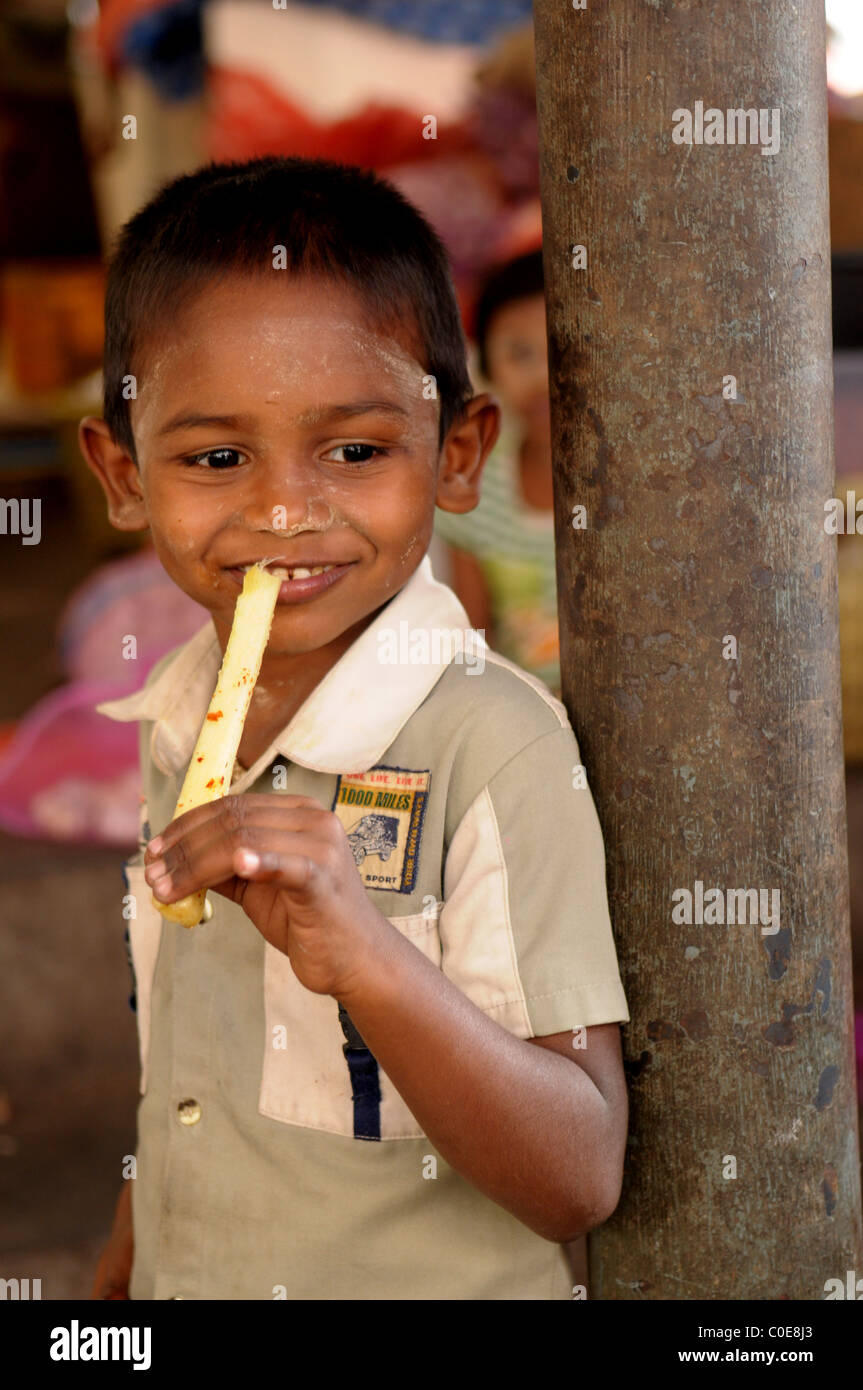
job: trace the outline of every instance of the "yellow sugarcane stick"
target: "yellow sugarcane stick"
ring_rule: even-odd
[[[227,794],[249,706],[267,643],[282,579],[256,564],[246,571],[242,590],[237,600],[232,627],[214,693],[200,731],[175,809],[173,819],[197,806],[206,804]],[[152,901],[164,917],[191,929],[205,916],[206,891],[202,890],[170,904],[162,903],[153,896]]]

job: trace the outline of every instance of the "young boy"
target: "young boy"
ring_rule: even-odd
[[[436,506],[461,513],[477,505],[481,470],[500,428],[497,402],[471,391],[461,325],[443,246],[418,213],[388,184],[365,171],[318,161],[270,158],[239,166],[212,166],[172,183],[125,226],[110,269],[106,308],[105,418],[82,421],[81,444],[120,530],[147,528],[168,575],[213,615],[211,624],[154,668],[141,692],[102,709],[117,719],[140,720],[145,806],[140,853],[127,865],[142,1074],[136,1179],[125,1183],[94,1295],[140,1299],[557,1299],[571,1296],[563,1245],[611,1215],[621,1188],[627,1110],[618,1023],[628,1018],[608,919],[601,831],[564,708],[541,684],[489,650],[442,640],[469,627],[456,595],[433,579],[426,555]],[[246,567],[260,559],[287,570],[228,796],[171,821],[175,800],[210,698]],[[165,921],[150,903],[151,888],[166,903],[208,887],[214,914],[191,931]]]

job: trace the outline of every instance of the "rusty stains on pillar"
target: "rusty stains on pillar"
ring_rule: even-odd
[[[630,0],[578,9],[562,0],[534,0],[564,690],[605,833],[611,910],[632,1019],[623,1032],[632,1111],[624,1190],[617,1214],[591,1240],[591,1297],[606,1299],[824,1299],[826,1281],[863,1268],[854,1069],[835,537],[824,532],[825,501],[834,495],[824,5],[711,5]]]

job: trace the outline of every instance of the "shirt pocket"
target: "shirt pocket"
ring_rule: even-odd
[[[346,1040],[339,1021],[337,1000],[308,991],[297,979],[287,956],[266,943],[264,969],[265,1041],[258,1113],[280,1122],[354,1138],[354,1111],[350,1075],[343,1049]],[[379,1067],[381,1140],[423,1137],[423,1131],[383,1069]],[[441,961],[441,947],[438,925],[440,902],[422,913],[387,919],[439,969]]]
[[[150,1037],[153,984],[164,919],[151,902],[151,890],[144,877],[144,865],[141,858],[137,856],[123,865],[128,894],[124,905],[133,977],[140,1063],[140,1095],[146,1093]]]

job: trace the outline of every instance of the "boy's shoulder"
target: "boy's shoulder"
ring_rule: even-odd
[[[414,715],[409,736],[415,754],[425,750],[431,763],[448,769],[449,797],[462,811],[502,773],[505,778],[522,768],[526,790],[534,789],[527,802],[533,801],[549,768],[554,767],[560,776],[578,760],[578,746],[566,709],[542,681],[487,647],[483,667],[467,668],[455,661],[446,669]]]
[[[571,727],[566,708],[541,680],[486,645],[483,652],[483,660],[472,667],[454,660],[445,671],[428,698],[434,701],[438,716],[448,711],[466,721],[473,733],[480,734],[485,727],[493,731],[496,743],[503,738],[515,749],[545,734]]]

